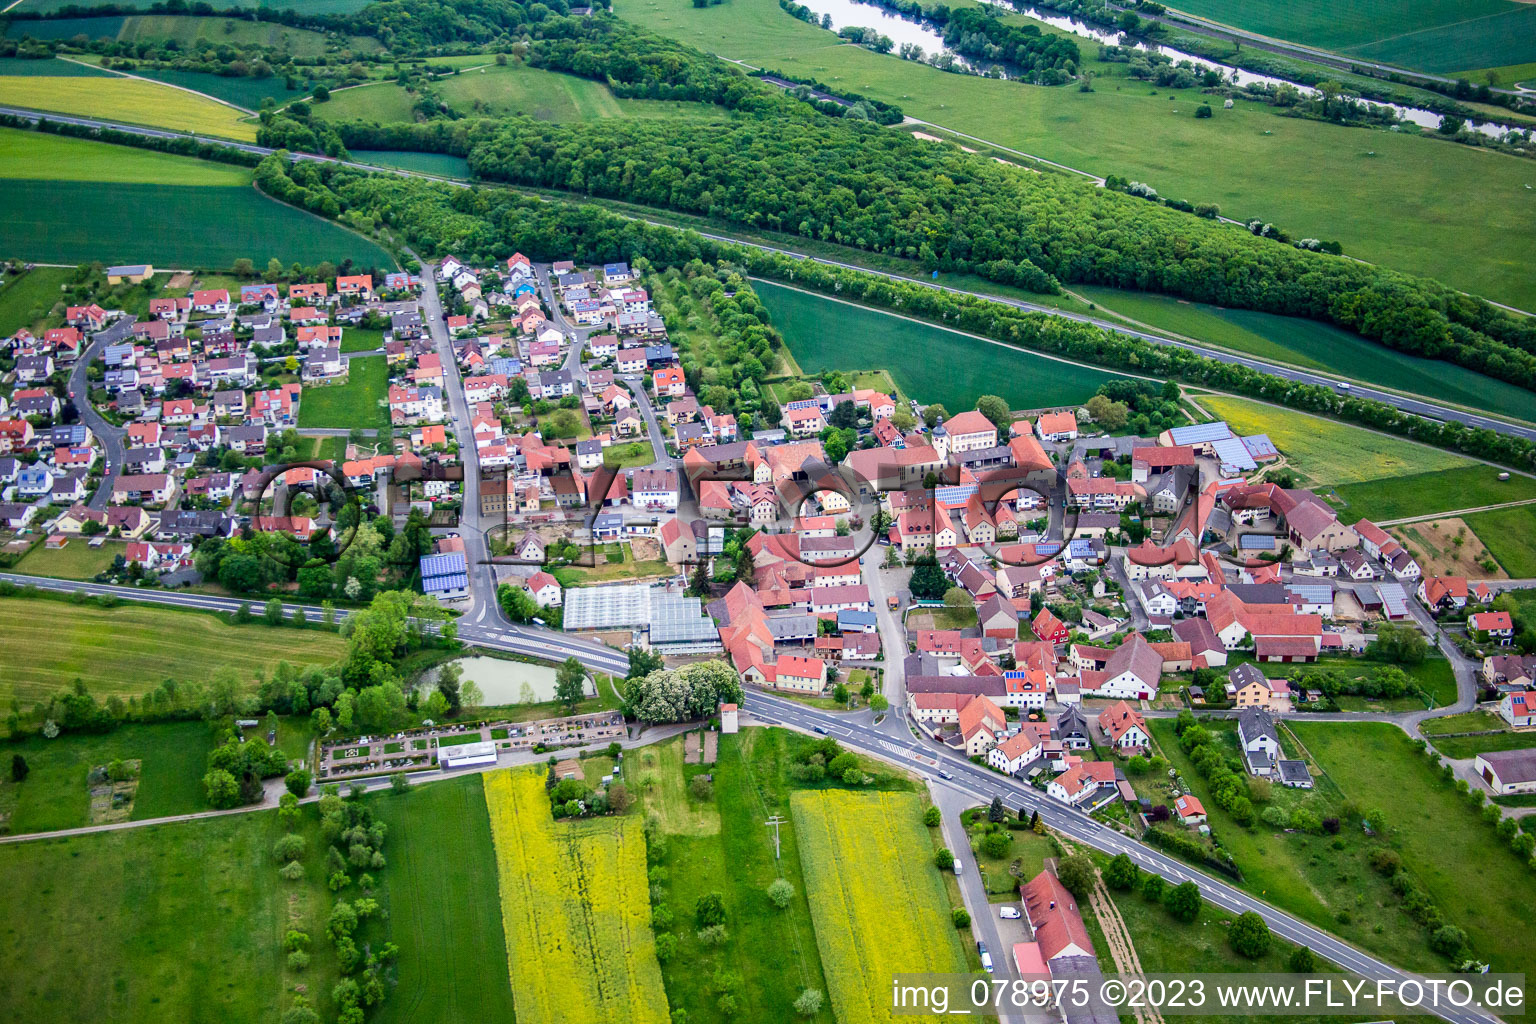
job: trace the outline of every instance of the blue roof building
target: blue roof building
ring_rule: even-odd
[[[468,583],[467,560],[464,552],[449,552],[443,554],[425,555],[420,558],[420,567],[423,593],[444,601],[461,599],[468,596]]]

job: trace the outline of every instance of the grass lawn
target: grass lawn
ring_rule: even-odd
[[[622,548],[622,561],[615,562],[600,558],[597,565],[589,567],[570,565],[553,570],[553,574],[563,587],[588,585],[619,580],[641,579],[673,575],[673,568],[664,559],[635,561],[630,545],[624,544]]]
[[[22,574],[57,577],[68,579],[89,580],[110,567],[115,557],[125,552],[126,544],[121,541],[109,541],[96,548],[90,547],[84,538],[72,538],[63,549],[50,550],[44,545],[36,546],[16,564],[14,572]]]
[[[644,814],[668,834],[698,836],[720,834],[721,816],[717,803],[694,801],[688,792],[686,784],[691,775],[712,770],[702,765],[684,765],[684,738],[679,737],[673,740],[640,748],[629,754],[626,773],[633,792],[642,797]]]
[[[878,365],[887,367],[901,391],[925,404],[938,402],[953,412],[973,408],[980,394],[1000,394],[1015,411],[1082,403],[1115,374],[1045,357],[852,304],[761,281],[753,281],[754,288],[803,370],[811,375],[835,369],[861,369]],[[934,365],[946,366],[948,371],[936,377],[931,373]]]
[[[158,152],[12,128],[0,128],[0,179],[37,179],[40,173],[53,180],[112,182],[190,186],[245,186],[251,181],[251,171],[245,167],[199,160]]]
[[[399,983],[370,1019],[380,1024],[469,1024],[514,1020],[512,990],[506,979],[507,954],[498,902],[496,865],[481,776],[473,775],[411,788],[407,793],[378,795],[370,802],[378,818],[389,827],[388,868],[382,875],[390,912],[390,940],[400,947]]]
[[[348,428],[356,426],[379,427],[388,425],[388,407],[379,403],[386,398],[388,390],[388,372],[384,356],[355,358],[349,361],[349,377],[346,383],[306,387],[300,400],[299,428]]]
[[[1291,466],[1317,484],[1343,484],[1469,466],[1470,460],[1448,452],[1316,416],[1233,397],[1217,395],[1201,395],[1198,401],[1216,417],[1225,420],[1236,434],[1267,433]]]
[[[361,266],[394,266],[385,250],[363,237],[313,215],[265,197],[248,185],[212,187],[85,181],[0,179],[0,212],[6,219],[9,254],[37,261],[74,264],[95,261],[149,262],[169,267],[230,267],[237,258],[250,258],[263,267],[270,258],[307,264],[351,258]],[[206,165],[188,157],[184,162],[194,174]],[[69,209],[76,215],[61,221],[55,211]]]
[[[970,822],[967,831],[970,837],[970,848],[991,903],[1018,902],[1018,887],[1043,871],[1045,859],[1059,855],[1053,841],[1026,829],[1010,829],[1011,844],[1007,853],[1000,857],[990,857],[981,850],[981,839],[987,832],[986,807],[969,812]],[[1010,809],[1009,818],[1011,823],[1017,824]]]
[[[1143,324],[1266,359],[1335,373],[1347,378],[1526,420],[1533,417],[1530,391],[1446,362],[1408,355],[1327,323],[1248,310],[1222,308],[1163,295],[1084,285],[1072,290],[1102,307]]]
[[[206,768],[206,756],[215,743],[212,726],[201,721],[125,725],[106,735],[66,734],[52,740],[36,737],[10,744],[9,750],[25,757],[31,771],[24,783],[12,782],[8,771],[0,782],[0,811],[7,813],[6,831],[15,834],[73,828],[90,824],[87,775],[91,767],[117,759],[141,758],[142,764],[131,817],[136,820],[207,810],[207,802],[201,780]]]
[[[612,445],[604,451],[604,465],[611,469],[621,469],[646,466],[655,461],[654,449],[649,441],[637,441]]]
[[[0,76],[0,103],[70,115],[104,118],[183,132],[193,132],[248,142],[256,140],[256,126],[238,120],[242,116],[237,110],[208,98],[152,82],[121,77],[69,76],[52,78],[36,76]]]
[[[18,276],[8,277],[7,282],[0,290],[0,333],[8,337],[21,327],[36,328],[53,307],[61,301],[60,290],[72,277],[74,268],[56,267],[37,267]]]
[[[833,34],[791,18],[772,0],[733,0],[728,20],[711,8],[694,9],[690,0],[616,0],[617,15],[721,55],[899,104],[908,115],[1096,174],[1114,174],[1152,184],[1162,195],[1218,204],[1225,215],[1242,220],[1260,218],[1282,225],[1293,236],[1339,239],[1349,254],[1422,275],[1527,308],[1536,303],[1536,282],[1523,255],[1536,237],[1536,209],[1524,187],[1531,175],[1521,159],[1389,132],[1350,128],[1278,115],[1270,107],[1242,101],[1206,120],[1191,116],[1201,94],[1115,79],[1112,66],[1097,63],[1093,45],[1084,50],[1085,63],[1099,75],[1092,93],[952,74],[841,42]]]
[[[1478,710],[1470,712],[1428,719],[1420,723],[1420,731],[1428,736],[1459,732],[1490,730],[1502,730],[1508,727],[1502,718],[1495,714],[1485,710]]]
[[[1527,505],[1476,513],[1463,518],[1508,575],[1518,579],[1536,576],[1536,506]],[[1518,478],[1524,485],[1533,483],[1525,478]]]
[[[1405,733],[1386,723],[1339,724],[1297,722],[1293,730],[1344,795],[1366,808],[1379,807],[1390,829],[1390,843],[1449,920],[1465,929],[1478,956],[1491,962],[1493,970],[1530,974],[1536,967],[1536,951],[1523,939],[1529,929],[1528,907],[1506,899],[1505,894],[1526,881],[1530,874],[1471,806],[1440,778],[1428,759],[1416,752]],[[1466,865],[1476,865],[1477,884],[1468,884]]]
[[[382,348],[383,343],[382,338],[383,331],[379,329],[368,329],[357,327],[348,327],[344,329],[340,348],[343,353],[369,351]]]
[[[339,658],[345,645],[334,632],[268,627],[260,624],[230,625],[211,615],[138,605],[125,605],[109,609],[36,598],[12,597],[0,601],[0,646],[11,655],[0,664],[0,702],[16,698],[28,705],[57,693],[80,677],[98,698],[144,694],[166,679],[205,681],[216,668],[229,665],[248,681],[259,672],[269,676],[280,660],[298,665],[325,664]]]
[[[1444,962],[1429,949],[1422,929],[1401,909],[1399,899],[1384,879],[1369,866],[1370,854],[1385,843],[1355,827],[1333,837],[1278,830],[1257,821],[1249,829],[1238,825],[1213,800],[1205,780],[1197,774],[1175,738],[1172,719],[1152,719],[1148,725],[1162,751],[1206,807],[1214,839],[1231,854],[1245,877],[1240,884],[1248,891],[1367,950],[1410,969],[1443,970]],[[1324,817],[1335,815],[1349,798],[1366,809],[1385,799],[1376,788],[1356,793],[1343,788],[1336,777],[1325,775],[1311,792],[1272,786],[1271,803],[1289,812],[1302,805]],[[1236,722],[1207,720],[1203,723],[1226,753],[1237,755]],[[1377,765],[1375,779],[1391,778],[1400,785],[1395,766]],[[1442,906],[1452,922],[1469,928],[1448,906]],[[1422,881],[1420,866],[1405,855],[1405,861]],[[1351,729],[1356,727],[1319,723],[1315,728]],[[1303,737],[1315,754],[1311,731]]]
[[[410,121],[414,119],[413,97],[401,87],[390,81],[350,87],[334,91],[328,101],[312,103],[312,112],[318,117],[329,120],[366,119],[383,122],[396,121]]]
[[[282,932],[284,921],[277,874],[268,851],[280,831],[274,812],[241,814],[209,820],[0,846],[0,870],[8,881],[8,895],[0,909],[0,961],[28,966],[0,973],[0,1004],[7,1019],[71,1022],[178,1020],[196,1022],[275,1020],[281,1008]],[[317,948],[327,945],[322,935],[315,935]]]
[[[1499,469],[1478,463],[1447,469],[1356,483],[1343,484],[1335,488],[1336,495],[1346,503],[1340,510],[1340,518],[1348,524],[1364,517],[1377,522],[1490,505],[1536,497],[1536,479],[1513,473],[1507,481],[1498,480]]]
[[[1480,753],[1531,748],[1536,746],[1536,732],[1505,732],[1499,734],[1459,737],[1443,737],[1433,740],[1433,745],[1443,756],[1453,759],[1471,759]]]

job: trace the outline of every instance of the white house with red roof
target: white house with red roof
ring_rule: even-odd
[[[1502,646],[1506,646],[1512,643],[1514,631],[1511,614],[1504,611],[1476,612],[1468,618],[1472,630],[1487,633],[1492,640]]]
[[[538,605],[543,608],[561,605],[563,592],[560,585],[553,575],[545,571],[541,570],[527,580],[527,589]]]
[[[1536,691],[1508,692],[1502,698],[1498,706],[1499,713],[1512,727],[1519,728],[1536,726]]]
[[[973,410],[954,415],[943,424],[948,439],[949,451],[954,454],[997,447],[998,435],[996,426],[979,411]]]
[[[1187,825],[1202,823],[1206,821],[1206,812],[1201,802],[1195,796],[1186,794],[1178,798],[1175,802],[1173,810],[1181,823]]]
[[[1075,439],[1078,435],[1076,415],[1072,410],[1042,414],[1036,421],[1035,430],[1041,440],[1047,442],[1061,442]]]

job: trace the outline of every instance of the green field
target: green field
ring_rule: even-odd
[[[141,67],[131,72],[138,76],[196,91],[250,110],[258,110],[264,98],[270,97],[282,104],[302,94],[288,92],[283,77],[256,78],[244,76],[238,77],[219,75],[201,72]]]
[[[546,121],[578,121],[622,117],[683,117],[718,119],[724,116],[719,108],[709,104],[623,98],[615,97],[605,84],[584,78],[515,64],[506,66],[475,69],[437,81],[436,92],[459,112],[501,115],[522,114]]]
[[[13,57],[0,57],[0,76],[87,77],[110,77],[110,73],[101,69],[75,61],[56,58],[32,59]]]
[[[275,1020],[281,1007],[283,913],[279,879],[268,852],[279,831],[275,813],[242,814],[201,821],[0,846],[0,871],[7,880],[7,897],[0,906],[0,961],[26,968],[0,971],[0,1016],[13,1021],[81,1022],[214,1022]]]
[[[467,179],[472,176],[467,159],[446,154],[380,150],[351,150],[354,160],[381,166],[416,171],[450,177]]]
[[[329,101],[312,103],[312,110],[315,116],[332,120],[359,119],[377,120],[381,122],[414,120],[413,97],[393,82],[381,82],[349,87],[332,92]]]
[[[60,301],[60,288],[69,281],[73,273],[73,268],[37,267],[17,277],[10,277],[0,292],[0,336],[8,337],[21,327],[35,328],[52,307]],[[9,258],[10,253],[4,253],[0,255]]]
[[[0,703],[15,698],[26,704],[51,697],[80,677],[97,697],[138,695],[152,690],[165,679],[206,681],[215,669],[229,665],[246,681],[253,680],[258,672],[268,675],[282,659],[297,665],[326,664],[340,657],[344,644],[334,632],[229,624],[211,615],[127,604],[110,609],[37,598],[13,597],[0,600],[0,647],[10,654],[0,664]]]
[[[72,75],[63,77],[12,76],[0,77],[0,103],[41,111],[98,118],[254,143],[256,126],[241,120],[244,115],[230,106],[201,95],[146,80],[115,76],[111,78]]]
[[[1228,309],[1155,294],[1089,286],[1072,289],[1105,309],[1150,326],[1262,358],[1337,374],[1350,380],[1413,393],[1487,412],[1525,419],[1536,418],[1536,395],[1522,388],[1443,361],[1422,358],[1399,352],[1329,324],[1248,310]]]
[[[213,726],[200,721],[157,724],[128,724],[106,735],[66,734],[51,741],[37,736],[11,744],[8,749],[25,757],[31,771],[24,783],[12,783],[8,771],[0,784],[0,810],[7,814],[6,831],[15,834],[81,827],[90,824],[87,773],[91,767],[108,763],[115,758],[142,760],[131,818],[138,820],[202,811],[208,807],[201,780],[206,768],[206,756],[213,746]]]
[[[617,0],[613,8],[622,17],[712,52],[899,104],[906,114],[1101,176],[1112,174],[1152,184],[1162,195],[1219,205],[1226,216],[1275,222],[1295,237],[1338,239],[1352,256],[1440,279],[1452,285],[1516,305],[1536,306],[1536,281],[1523,254],[1536,245],[1536,194],[1524,188],[1531,176],[1523,159],[1413,138],[1409,134],[1362,130],[1276,115],[1270,108],[1245,102],[1200,121],[1191,116],[1202,96],[1101,76],[1092,93],[953,74],[847,44],[782,12],[774,0],[732,0],[727,19],[713,8],[695,9],[689,0]],[[1091,62],[1092,46],[1084,52],[1097,75],[1109,66]]]
[[[399,983],[371,1020],[381,1024],[467,1024],[514,1020],[511,989],[505,982],[507,956],[498,901],[496,867],[481,777],[473,775],[377,797],[372,803],[377,818],[389,827],[389,869],[384,873],[390,916],[390,940],[400,947]]]
[[[379,427],[389,425],[388,406],[378,404],[386,398],[388,390],[388,372],[384,356],[353,358],[349,363],[349,376],[346,383],[306,387],[300,399],[299,428],[324,428]]]
[[[1286,458],[1289,465],[1318,484],[1343,484],[1469,466],[1470,460],[1448,452],[1316,416],[1227,396],[1201,395],[1199,401],[1216,417],[1226,421],[1235,434],[1266,433]]]
[[[1499,469],[1475,463],[1457,468],[1341,485],[1335,488],[1337,496],[1346,503],[1340,510],[1340,518],[1348,524],[1362,518],[1382,521],[1485,506],[1536,497],[1536,479],[1512,473],[1508,481],[1498,481]]]
[[[1530,974],[1536,967],[1536,951],[1523,939],[1529,929],[1529,914],[1522,904],[1506,899],[1505,894],[1526,881],[1530,872],[1448,783],[1441,781],[1427,758],[1417,753],[1405,733],[1393,725],[1381,723],[1347,724],[1297,722],[1292,728],[1343,793],[1365,807],[1378,807],[1390,829],[1392,845],[1449,920],[1465,929],[1478,956],[1491,962],[1493,970]],[[1469,884],[1465,869],[1468,864],[1477,865],[1477,885]]]
[[[262,196],[249,186],[194,186],[93,181],[0,179],[0,210],[6,218],[6,254],[44,262],[147,262],[169,267],[227,267],[243,256],[262,266],[273,256],[285,263],[352,260],[360,266],[394,266],[387,253],[371,241],[313,215]],[[226,169],[187,158],[180,163],[194,176]],[[138,157],[141,151],[85,142],[111,151],[100,160],[115,164],[118,152]],[[70,218],[60,218],[59,210],[70,210]]]
[[[109,145],[93,141],[9,128],[0,128],[0,179],[35,180],[43,168],[53,180],[107,182],[152,185],[199,186],[246,186],[251,180],[251,170],[241,166],[197,160],[154,151]]]
[[[480,67],[437,80],[432,87],[437,96],[464,115],[526,115],[542,121],[563,122],[625,117],[719,118],[725,115],[711,104],[616,97],[605,84],[580,77],[517,64]],[[414,97],[399,85],[389,82],[334,91],[330,101],[313,105],[315,114],[329,118],[368,117],[383,121],[414,121]],[[489,63],[482,57],[478,63]]]
[[[276,22],[259,22],[243,19],[165,14],[140,15],[92,17],[36,21],[13,21],[5,35],[17,40],[28,35],[35,39],[62,40],[84,35],[93,39],[114,39],[125,42],[173,40],[184,48],[215,47],[221,44],[271,47],[299,57],[316,57],[328,52],[327,36],[317,31],[288,27]],[[347,42],[355,49],[377,49],[379,44],[374,39],[354,37]]]
[[[1509,576],[1518,579],[1536,577],[1536,506],[1528,505],[1477,513],[1463,518]]]
[[[654,450],[649,440],[615,444],[604,451],[604,464],[607,468],[616,469],[647,466],[656,460]]]
[[[357,11],[368,5],[373,0],[220,0],[219,9],[242,8],[264,8],[277,9],[302,7],[306,13],[319,14],[343,14]],[[88,8],[97,5],[88,0],[22,0],[16,10],[45,13],[61,10],[66,7]],[[152,6],[152,0],[114,0],[115,7],[147,9]]]
[[[1434,72],[1536,60],[1536,12],[1527,5],[1506,0],[1369,0],[1342,6],[1319,0],[1177,0],[1176,9],[1264,35],[1333,50],[1353,56]]]
[[[802,369],[811,375],[834,369],[860,369],[876,365],[888,368],[902,392],[925,404],[940,403],[953,412],[972,408],[980,394],[998,394],[1017,410],[1082,403],[1115,374],[1044,357],[870,309],[754,279],[753,286]]]

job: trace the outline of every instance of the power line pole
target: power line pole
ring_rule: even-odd
[[[775,860],[780,859],[780,833],[779,829],[781,824],[787,823],[787,819],[775,814],[764,824],[773,828],[775,833]]]

